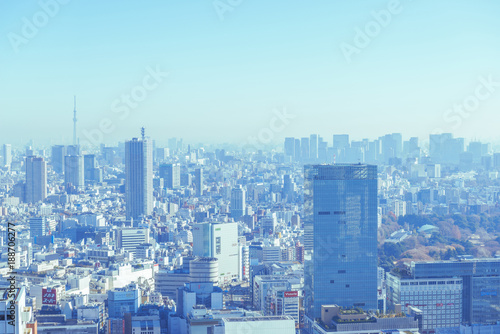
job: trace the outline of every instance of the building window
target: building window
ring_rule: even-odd
[[[351,286],[348,284],[346,284],[345,287],[348,288]]]
[[[221,254],[221,237],[216,237],[216,254]]]
[[[330,280],[330,283],[334,283],[334,280]]]

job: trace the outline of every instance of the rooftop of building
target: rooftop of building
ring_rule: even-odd
[[[288,316],[262,316],[258,317],[249,317],[229,318],[225,318],[224,321],[227,322],[240,322],[253,321],[251,322],[258,321],[262,321],[283,320],[290,320],[295,321],[292,317]]]

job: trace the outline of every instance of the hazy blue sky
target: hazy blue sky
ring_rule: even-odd
[[[138,135],[140,126],[145,126],[149,135],[161,142],[172,136],[184,137],[186,141],[229,142],[246,142],[250,136],[265,138],[266,143],[270,134],[279,142],[286,136],[304,136],[317,132],[330,142],[332,133],[350,133],[353,138],[373,138],[389,132],[401,132],[406,136],[426,137],[433,131],[455,132],[458,136],[497,139],[500,120],[500,84],[484,84],[479,80],[500,82],[500,38],[500,1],[445,0],[441,1],[407,0],[396,1],[264,0],[63,1],[55,8],[54,1],[0,1],[0,111],[0,142],[24,143],[31,139],[70,143],[72,137],[73,95],[78,97],[78,137],[85,139],[84,130],[95,134],[101,121],[109,133],[103,134],[104,141],[111,143]],[[276,111],[284,108],[294,116],[284,127],[272,121]],[[133,109],[127,107],[123,95],[133,91],[140,100]],[[457,104],[468,103],[469,112],[446,111]],[[147,75],[156,69],[169,73],[154,80]],[[368,39],[361,40],[357,28],[369,31]],[[358,51],[348,61],[345,50],[352,52],[356,46]],[[381,12],[378,23],[373,12]],[[52,4],[43,10],[42,3]],[[148,92],[144,99],[139,95]]]

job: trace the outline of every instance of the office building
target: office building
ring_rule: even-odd
[[[101,169],[98,168],[96,158],[94,154],[86,154],[88,155],[84,155],[84,181],[102,182],[102,173]]]
[[[241,185],[239,185],[231,190],[231,217],[236,221],[240,220],[241,217],[245,215],[246,201],[246,193],[244,189],[243,189]]]
[[[65,161],[64,174],[65,182],[66,186],[72,186],[77,190],[81,190],[85,188],[84,179],[84,168],[83,157],[79,155],[69,155],[65,157]]]
[[[289,316],[268,316],[264,317],[249,317],[227,318],[223,318],[222,322],[222,326],[225,334],[237,334],[241,333],[252,334],[292,334],[296,333],[295,328],[295,322],[293,318]]]
[[[219,282],[228,282],[235,278],[239,278],[239,262],[238,231],[238,223],[203,223],[193,225],[193,255],[201,257],[212,257],[218,259],[219,277]]]
[[[338,135],[333,135],[333,148],[336,150],[342,150],[346,149],[350,147],[349,135],[347,134],[340,134]]]
[[[295,145],[296,141],[295,138],[291,137],[287,137],[286,139],[285,137],[284,150],[285,158],[290,159],[291,162],[295,161]]]
[[[203,174],[203,170],[202,168],[199,168],[195,169],[195,188],[196,196],[201,196],[203,193],[204,178]]]
[[[152,154],[152,144],[150,140],[143,137],[142,140],[135,138],[125,143],[125,170],[126,178],[125,183],[126,211],[126,215],[128,219],[132,218],[137,219],[143,216],[151,215],[153,208],[153,177]]]
[[[116,241],[117,243],[117,248],[122,249],[131,253],[136,254],[137,249],[140,245],[149,243],[149,229],[139,228],[121,228],[117,230],[117,237]]]
[[[463,282],[461,278],[443,278],[439,279],[433,278],[423,278],[419,279],[405,278],[393,273],[387,273],[387,282],[389,305],[391,309],[397,304],[407,307],[410,306],[415,307],[422,311],[423,315],[422,334],[433,333],[436,329],[440,328],[459,327],[462,321],[462,296]]]
[[[110,318],[122,318],[127,313],[136,314],[139,308],[140,304],[140,293],[138,289],[118,289],[114,290],[108,291],[108,313]]]
[[[163,178],[165,183],[165,187],[169,189],[176,189],[180,187],[180,164],[174,164],[170,163],[168,164],[161,164],[159,168],[159,174],[160,178]]]
[[[318,135],[314,134],[311,134],[309,140],[310,149],[309,150],[309,154],[310,162],[313,163],[317,161],[318,157]]]
[[[51,157],[51,164],[53,168],[53,169],[56,173],[63,174],[64,172],[64,158],[66,155],[66,147],[63,145],[54,145],[56,146],[52,146]]]
[[[463,283],[462,306],[462,320],[467,323],[475,323],[484,324],[491,323],[500,319],[500,259],[494,258],[478,259],[452,261],[420,262],[412,262],[410,271],[413,278],[418,279],[424,278],[428,279],[433,278],[450,278],[455,277],[462,278]]]
[[[81,155],[80,150],[80,146],[78,145],[68,145],[66,148],[66,155],[71,155],[69,156],[76,155]]]
[[[29,220],[30,232],[31,238],[38,237],[42,237],[48,234],[49,232],[48,222],[46,217],[31,217]]]
[[[321,305],[335,304],[346,308],[359,307],[366,310],[377,310],[377,166],[358,164],[354,165],[305,165],[304,196],[305,266],[305,314],[311,319],[321,318]]]
[[[310,147],[309,138],[305,137],[303,138],[301,138],[301,145],[300,143],[301,151],[301,159],[303,162],[307,162],[309,161],[310,153]]]
[[[46,198],[47,194],[47,172],[46,163],[43,158],[39,157],[30,156],[26,158],[26,172],[25,195],[25,201],[28,203],[36,203],[42,201]]]

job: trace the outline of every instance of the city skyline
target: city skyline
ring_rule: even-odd
[[[136,1],[8,0],[0,2],[0,198],[0,334],[235,334],[377,334],[396,333],[419,334],[500,333],[500,137],[497,126],[500,122],[500,40],[500,0],[444,0],[436,2],[411,0],[301,1],[277,0]]]

